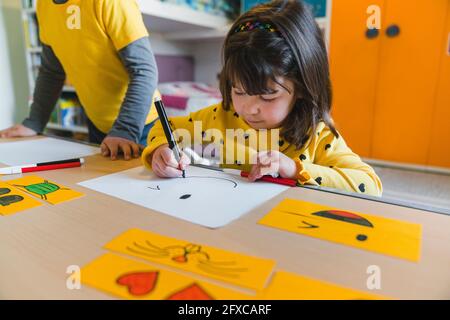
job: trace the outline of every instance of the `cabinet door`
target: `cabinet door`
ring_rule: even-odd
[[[429,164],[435,166],[450,167],[450,3],[447,9],[447,18],[446,25],[442,42],[440,49],[441,54],[440,65],[440,73],[436,99],[436,104],[433,117],[431,133],[432,133],[429,157]]]
[[[377,76],[379,67],[378,62],[381,34],[371,33],[367,34],[367,20],[369,16],[366,9],[371,5],[378,5],[383,13],[385,0],[332,0],[330,44],[330,65],[333,88],[333,109],[332,113],[338,129],[350,147],[361,156],[369,156],[371,148],[373,113]]]
[[[376,94],[372,148],[372,157],[379,159],[421,164],[427,164],[430,142],[433,112],[439,73],[439,65],[443,35],[447,12],[448,0],[387,0],[385,6],[386,23],[383,28],[380,56],[380,68]],[[399,27],[399,34],[395,36],[395,26]],[[392,32],[391,38],[385,34],[388,30]]]

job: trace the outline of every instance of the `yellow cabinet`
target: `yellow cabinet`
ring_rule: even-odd
[[[433,122],[439,120],[450,124],[450,120],[443,120],[436,114],[448,112],[448,90],[438,88],[448,86],[442,71],[445,46],[443,40],[446,29],[448,11],[450,0],[387,0],[381,1],[333,0],[330,56],[331,72],[334,90],[333,116],[339,129],[352,149],[363,156],[383,160],[421,164],[429,164],[433,146],[437,144]],[[366,34],[367,7],[374,4],[381,8],[382,25],[377,34]],[[439,165],[450,167],[450,158]]]

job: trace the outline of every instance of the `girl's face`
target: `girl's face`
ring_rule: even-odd
[[[282,77],[277,77],[276,79],[279,83],[279,84],[271,80],[268,84],[269,94],[251,96],[245,93],[241,86],[238,84],[232,87],[232,100],[234,108],[238,114],[242,117],[249,126],[255,129],[272,129],[281,127],[281,124],[291,111],[294,105],[295,98],[294,95],[294,86],[293,82]]]

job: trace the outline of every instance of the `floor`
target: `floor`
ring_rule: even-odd
[[[383,167],[372,165],[382,181],[384,190],[383,195],[383,199],[390,201],[403,201],[413,205],[431,206],[448,210],[450,209],[450,174],[442,174],[423,172],[412,170]]]

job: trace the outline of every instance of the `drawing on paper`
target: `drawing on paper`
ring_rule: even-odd
[[[310,215],[306,215],[294,212],[282,211],[288,214],[293,215],[300,216],[304,218],[311,218],[311,216],[319,217],[358,225],[363,227],[374,228],[374,225],[370,221],[363,217],[359,215],[345,211],[339,210],[325,210],[321,211],[315,212]],[[309,221],[301,220],[301,225],[298,226],[298,228],[303,229],[316,229],[320,228],[320,221],[314,219],[314,223]],[[359,241],[366,241],[368,238],[368,236],[364,234],[357,234],[355,238]]]
[[[122,275],[117,278],[116,283],[119,285],[128,287],[128,291],[131,295],[138,296],[142,296],[151,293],[155,289],[159,275],[159,271],[147,271],[145,272],[137,272],[127,273]]]
[[[43,183],[39,183],[28,185],[14,185],[14,186],[25,189],[25,190],[29,192],[37,195],[41,197],[42,200],[47,200],[47,195],[58,191],[59,190],[71,190],[66,188],[61,188],[57,185],[46,180],[45,179]]]
[[[204,251],[200,245],[190,243],[183,246],[177,245],[162,247],[158,247],[149,241],[145,241],[145,244],[141,244],[134,242],[132,246],[125,247],[128,251],[141,256],[153,258],[167,258],[177,263],[184,264],[193,261],[199,269],[207,273],[233,278],[239,278],[240,273],[248,271],[248,268],[243,268],[236,266],[236,261],[214,261],[206,251]]]
[[[8,194],[12,191],[10,189],[6,188],[0,188],[0,206],[8,206],[12,204],[17,203],[24,200],[24,199],[22,196],[18,195],[10,195]]]

